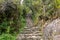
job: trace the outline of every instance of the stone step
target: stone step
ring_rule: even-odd
[[[41,36],[37,34],[20,34],[18,38],[16,39],[23,40],[40,40],[41,38]]]
[[[22,32],[22,34],[30,34],[34,32],[32,31],[26,31]]]
[[[23,33],[27,34],[30,33],[28,34],[33,33],[40,33],[40,31],[39,30],[35,30],[27,29],[23,31]]]
[[[35,28],[42,28],[39,26],[27,26],[24,28],[32,28],[30,27]]]
[[[34,35],[36,36],[40,34],[18,34],[20,35],[18,36],[23,35],[21,36],[26,35],[33,36],[31,35],[35,36]]]
[[[26,27],[23,29],[41,29],[38,27]]]
[[[23,29],[29,29],[27,30],[31,29],[29,30],[34,29],[32,30],[36,29],[40,30],[40,28],[38,27],[27,27]]]
[[[20,34],[19,37],[23,38],[41,38],[39,34]],[[23,36],[24,36],[25,37],[23,37]]]
[[[22,33],[28,34],[33,33],[40,33],[40,30],[38,29],[24,29],[24,31]]]
[[[26,38],[19,38],[16,40],[42,40],[42,38],[28,38],[24,37]]]
[[[36,32],[32,32],[35,34],[40,33],[40,31],[34,31]]]
[[[26,26],[23,31],[24,32],[22,32],[18,35],[17,40],[41,40],[41,36],[43,34],[39,32],[41,31],[40,27],[41,29],[40,25],[34,26],[33,27],[33,22],[31,18],[29,17],[27,18],[26,19]]]
[[[28,34],[32,33],[36,33],[35,34],[40,33],[40,31],[34,31],[36,32],[30,31],[26,31],[21,33],[26,34],[30,33]]]
[[[25,29],[22,31],[40,31],[40,29]]]

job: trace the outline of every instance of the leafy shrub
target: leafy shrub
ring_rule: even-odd
[[[11,34],[18,33],[24,28],[25,24],[25,20],[23,12],[23,8],[20,7],[22,6],[12,3],[14,2],[3,2],[0,6],[0,34],[5,33],[10,33]],[[18,8],[18,6],[19,6],[19,7]]]
[[[18,18],[17,6],[15,4],[6,2],[6,3],[1,4],[0,13],[0,24],[1,28],[0,26],[2,32],[3,29],[3,31],[6,30],[5,33],[7,30],[7,28],[11,28],[13,27],[14,28],[14,25],[17,25]],[[10,31],[11,29],[8,30]],[[17,26],[16,27],[19,28]],[[17,28],[14,29],[15,30]],[[13,30],[12,29],[12,31],[13,31]]]
[[[0,36],[0,40],[16,40],[16,36],[12,36],[11,34],[3,34],[1,35]]]

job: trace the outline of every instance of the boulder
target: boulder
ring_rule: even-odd
[[[60,35],[60,19],[59,18],[52,21],[53,22],[48,23],[44,26],[43,33],[43,39],[46,40],[53,40],[54,39],[54,40],[59,39],[60,39],[60,38],[57,37],[60,37],[60,36],[54,36],[56,35]],[[53,38],[57,38],[55,39]]]

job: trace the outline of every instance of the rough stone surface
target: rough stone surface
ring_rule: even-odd
[[[50,24],[46,25],[43,31],[44,34],[43,35],[44,40],[59,40],[60,38],[60,19],[59,18],[57,19],[52,21]],[[56,37],[56,35],[57,35],[57,36]]]
[[[60,40],[60,35],[55,35],[57,36],[54,36],[53,40]]]

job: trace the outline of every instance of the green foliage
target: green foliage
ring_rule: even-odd
[[[16,36],[14,36],[10,34],[3,34],[1,35],[0,36],[0,40],[16,40]]]
[[[24,6],[25,4],[26,8],[29,8],[25,10],[28,10],[29,9],[31,11],[33,11],[29,13],[33,13],[32,14],[32,17],[34,24],[37,24],[40,18],[42,21],[42,19],[46,21],[52,19],[54,19],[58,17],[56,13],[56,8],[59,8],[60,6],[60,1],[58,0],[24,0],[24,4],[25,2]],[[28,13],[30,12],[28,11],[27,13]],[[41,17],[42,17],[42,18],[41,19]]]
[[[29,8],[25,10],[30,10],[26,13],[30,13],[29,12],[32,14],[32,18],[35,24],[36,22],[37,24],[38,18],[39,14],[40,15],[39,11],[40,13],[40,0],[28,0],[24,1],[26,3],[23,5],[26,5],[26,8]]]
[[[26,25],[26,21],[25,16],[26,18],[25,13],[23,10],[24,10],[24,6],[23,6],[19,4],[17,4],[18,10],[20,14],[19,18],[20,24],[19,22],[20,27],[19,31],[22,32],[22,31]]]
[[[25,13],[24,12],[25,10],[24,10],[24,7],[16,2],[8,2],[6,1],[6,2],[2,2],[0,6],[0,40],[16,40],[16,36],[18,33],[22,32],[23,29],[23,30],[26,24],[25,15],[24,15]],[[15,34],[15,36],[12,35]],[[2,9],[1,9],[2,8]],[[23,10],[24,10],[24,11]],[[4,34],[3,34],[4,33]],[[7,34],[6,34],[7,33]]]
[[[22,31],[26,25],[26,15],[31,13],[32,15],[32,19],[34,23],[35,26],[41,19],[42,20],[46,21],[49,20],[54,19],[58,17],[60,16],[58,16],[59,14],[56,15],[56,11],[57,13],[59,12],[55,10],[58,10],[60,7],[60,0],[24,0],[23,4],[21,6],[20,1],[22,0],[11,0],[14,1],[10,3],[9,1],[8,4],[5,0],[5,2],[2,0],[0,0],[0,32],[1,36],[0,39],[2,40],[14,40],[16,39],[11,36],[14,34],[18,34],[16,33],[22,32]],[[9,33],[7,34],[2,34],[4,33]],[[9,35],[9,36],[8,37],[8,35]],[[7,39],[5,39],[5,38],[6,38]],[[12,39],[10,39],[10,38],[11,38]],[[39,19],[40,19],[40,20],[39,20]]]
[[[55,0],[55,6],[56,8],[60,8],[60,0]]]

